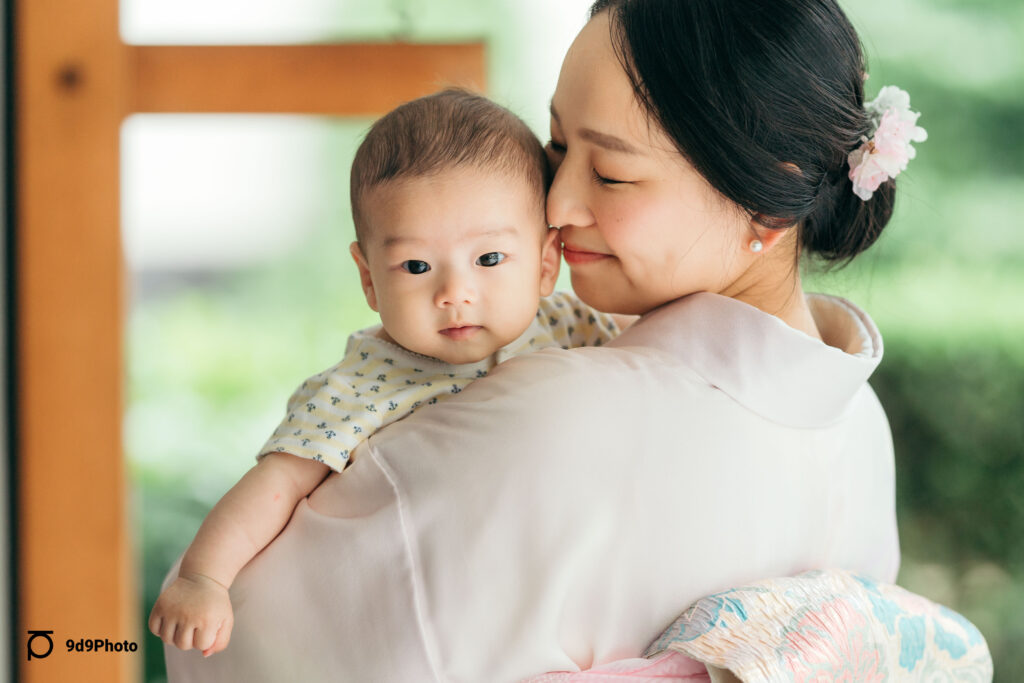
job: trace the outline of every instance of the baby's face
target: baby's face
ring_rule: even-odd
[[[352,248],[369,306],[379,313],[386,335],[409,350],[456,364],[480,361],[522,334],[536,315],[539,297],[551,294],[558,271],[560,254],[556,230],[548,230],[542,205],[526,180],[510,174],[473,167],[449,169],[435,175],[387,183],[370,190],[364,198],[364,252],[354,242]]]

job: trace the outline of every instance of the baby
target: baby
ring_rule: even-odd
[[[148,620],[151,632],[182,649],[199,648],[206,657],[226,647],[234,620],[228,590],[238,571],[283,529],[295,508],[332,470],[341,472],[352,459],[356,446],[387,424],[458,392],[508,357],[550,346],[599,346],[619,333],[619,323],[568,294],[552,294],[561,256],[557,229],[547,227],[544,203],[550,172],[540,143],[521,119],[485,98],[458,90],[448,90],[401,105],[375,123],[355,155],[351,176],[351,198],[357,241],[350,245],[368,305],[380,315],[381,325],[351,335],[342,362],[304,382],[289,400],[287,416],[262,449],[256,465],[213,507],[182,559],[178,576],[160,595]]]

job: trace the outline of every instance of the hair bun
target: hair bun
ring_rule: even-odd
[[[803,250],[830,262],[848,262],[867,249],[876,241],[891,218],[895,202],[895,183],[890,179],[877,187],[870,199],[864,200],[857,196],[848,173],[840,171],[828,175],[821,188],[816,208],[803,222],[800,238]]]

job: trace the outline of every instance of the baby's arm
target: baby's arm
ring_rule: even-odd
[[[615,322],[619,328],[619,332],[623,331],[634,323],[640,316],[636,315],[618,314],[608,314]]]
[[[168,644],[173,644],[184,651],[196,647],[206,656],[223,650],[227,645],[234,620],[227,590],[241,568],[276,537],[289,520],[299,500],[309,494],[331,471],[322,463],[284,453],[267,454],[215,506],[203,522],[194,540],[183,557],[178,576],[160,595],[149,617],[150,630]]]

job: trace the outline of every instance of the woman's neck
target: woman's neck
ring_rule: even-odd
[[[758,260],[728,287],[720,293],[753,306],[780,319],[791,327],[821,341],[821,336],[804,295],[795,250],[795,240],[785,239]]]

